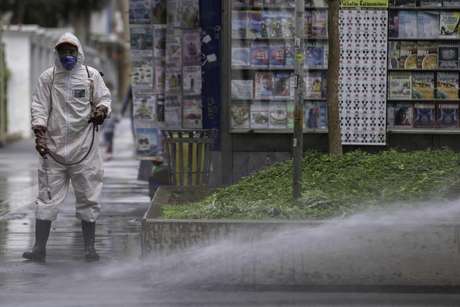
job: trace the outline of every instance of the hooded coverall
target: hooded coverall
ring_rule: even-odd
[[[110,114],[111,108],[111,95],[98,71],[91,67],[83,65],[84,61],[84,54],[80,43],[77,37],[69,32],[60,37],[56,45],[68,43],[78,48],[78,62],[72,70],[66,70],[62,65],[55,50],[55,65],[41,74],[31,103],[32,126],[42,126],[47,127],[48,149],[61,161],[68,163],[79,161],[89,150],[92,137],[92,125],[88,123],[92,110],[90,103],[90,92],[91,79],[93,83],[93,101],[94,107],[105,106]],[[76,201],[76,213],[78,218],[87,222],[95,222],[100,212],[100,206],[98,201],[103,185],[103,163],[99,148],[99,136],[96,132],[93,146],[87,158],[79,164],[71,166],[63,166],[48,157],[48,181],[44,167],[44,159],[40,157],[40,164],[38,172],[39,184],[39,195],[36,201],[36,218],[40,220],[56,220],[59,207],[64,201],[71,181],[75,193]],[[48,200],[47,187],[51,190],[52,199]]]

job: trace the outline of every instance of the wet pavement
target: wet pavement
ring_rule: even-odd
[[[48,245],[46,264],[38,264],[25,261],[20,257],[23,251],[30,249],[34,241],[32,204],[37,192],[37,181],[36,174],[37,158],[31,141],[25,141],[0,148],[0,306],[60,307],[75,306],[257,306],[460,306],[460,295],[454,292],[436,291],[427,292],[423,289],[398,289],[394,291],[369,291],[358,288],[352,290],[307,288],[300,289],[266,288],[218,288],[211,284],[194,284],[195,276],[172,276],[167,270],[157,270],[161,265],[156,257],[140,259],[140,239],[141,219],[149,204],[147,183],[136,180],[139,162],[133,157],[129,121],[123,121],[117,128],[114,159],[105,164],[105,183],[101,201],[103,209],[96,231],[96,247],[101,256],[101,261],[94,263],[83,262],[83,248],[80,224],[75,217],[72,192],[68,197],[64,206],[52,228]],[[182,277],[191,282],[184,285]]]

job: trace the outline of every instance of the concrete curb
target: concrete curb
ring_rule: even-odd
[[[168,220],[158,219],[164,191],[159,190],[153,199],[152,205],[144,217],[142,229],[142,245],[143,255],[179,257],[178,262],[190,267],[199,267],[195,273],[204,280],[215,279],[221,283],[235,285],[278,285],[301,286],[323,285],[334,286],[460,286],[460,223],[423,224],[417,221],[405,223],[351,223],[311,221],[236,221],[194,220]]]

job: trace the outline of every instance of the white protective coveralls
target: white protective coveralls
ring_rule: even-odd
[[[92,110],[90,103],[90,82],[84,60],[84,53],[77,37],[70,33],[66,33],[60,37],[55,46],[64,43],[68,43],[78,47],[78,62],[70,72],[63,67],[55,49],[55,65],[41,74],[31,103],[32,126],[47,126],[47,141],[49,150],[61,161],[68,163],[79,161],[87,152],[91,144],[93,125],[88,123]],[[62,166],[48,156],[48,185],[51,191],[52,200],[48,199],[46,176],[43,158],[40,158],[40,166],[38,171],[39,185],[39,195],[36,201],[36,218],[42,220],[56,220],[58,212],[58,207],[64,202],[71,181],[76,197],[76,212],[79,219],[89,222],[95,222],[100,212],[99,197],[102,190],[103,180],[103,163],[99,148],[99,133],[96,133],[93,147],[87,158],[79,164],[72,166]],[[111,95],[100,74],[95,68],[87,67],[94,85],[93,92],[93,99],[94,107],[104,105],[111,113]]]

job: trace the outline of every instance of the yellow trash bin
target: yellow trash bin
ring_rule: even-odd
[[[181,187],[200,186],[207,186],[209,182],[210,166],[211,157],[210,156],[210,148],[213,142],[213,130],[162,130],[164,142],[164,149],[168,163],[170,180],[171,184]]]

